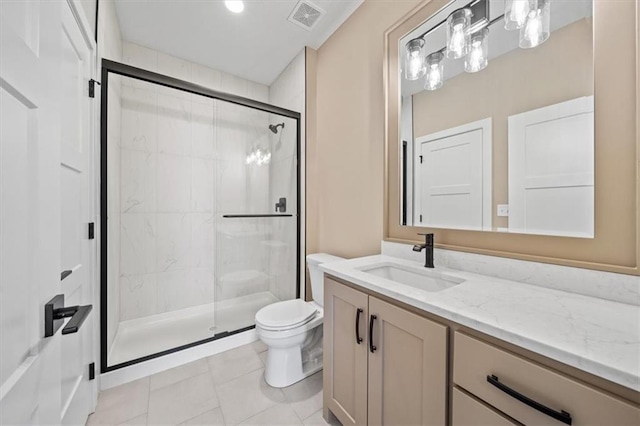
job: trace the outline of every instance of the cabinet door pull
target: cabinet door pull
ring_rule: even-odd
[[[542,413],[568,425],[572,424],[571,414],[563,410],[559,412],[548,407],[538,402],[533,400],[500,382],[498,377],[494,375],[487,375],[487,382],[519,401]]]
[[[357,308],[355,324],[356,343],[360,345],[363,340],[360,336],[359,331],[359,326],[360,316],[362,312],[363,314],[363,309],[359,308]]]
[[[370,317],[369,332],[369,348],[371,353],[375,352],[377,348],[373,343],[373,330],[374,322],[377,317],[376,315],[371,315]]]

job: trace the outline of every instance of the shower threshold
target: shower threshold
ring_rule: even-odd
[[[199,306],[122,322],[120,323],[108,357],[108,365],[112,366],[151,355],[213,337],[217,334],[235,331],[253,325],[255,316],[258,310],[267,305],[280,300],[269,291],[222,301]]]

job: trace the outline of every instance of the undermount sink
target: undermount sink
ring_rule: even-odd
[[[455,286],[464,282],[466,280],[442,273],[425,269],[423,270],[408,266],[386,262],[359,268],[361,271],[373,275],[422,290],[430,292],[438,292]]]

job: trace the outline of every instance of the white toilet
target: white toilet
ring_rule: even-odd
[[[342,260],[342,258],[326,254],[321,253],[308,255],[306,259],[309,268],[313,300],[308,302],[298,299],[279,302],[267,306],[258,311],[255,318],[257,335],[268,347],[267,364],[265,370],[265,380],[270,386],[280,388],[289,386],[322,369],[323,279],[323,274],[318,266],[323,263]]]

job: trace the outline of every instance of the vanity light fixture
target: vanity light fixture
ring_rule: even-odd
[[[490,0],[473,0],[464,7],[451,12],[446,20],[439,23],[420,36],[409,41],[405,47],[405,80],[417,80],[426,75],[424,87],[427,90],[435,90],[443,86],[444,80],[443,67],[443,59],[458,59],[464,57],[464,70],[470,73],[479,72],[488,66],[489,27],[503,18],[506,30],[519,29],[519,48],[534,48],[548,39],[550,35],[550,0],[505,0],[505,13],[489,20]],[[425,56],[425,36],[443,25],[446,29],[446,46],[430,54]]]
[[[244,10],[244,6],[243,1],[239,0],[225,0],[225,5],[227,9],[234,13],[240,13]]]
[[[444,80],[444,68],[443,64],[444,54],[440,51],[430,54],[426,59],[427,64],[426,69],[425,89],[431,91],[438,89],[443,86]]]
[[[522,28],[527,20],[530,8],[530,0],[506,0],[505,3],[504,24],[504,28],[508,30],[513,30]]]
[[[463,8],[452,12],[447,19],[446,32],[447,47],[446,52],[447,52],[446,56],[450,59],[457,59],[462,57],[468,53],[470,44],[470,31],[472,11],[468,8]]]
[[[408,80],[417,80],[425,75],[426,71],[425,66],[423,49],[425,44],[424,38],[417,38],[408,42],[405,48],[406,49],[405,56],[405,78]]]
[[[550,35],[550,0],[530,0],[530,5],[531,7],[527,17],[526,23],[520,29],[519,46],[522,48],[533,48],[538,46],[548,39]]]
[[[470,52],[466,55],[464,65],[465,71],[469,73],[474,73],[482,70],[488,66],[488,40],[489,28],[486,27],[471,35],[471,45]]]

